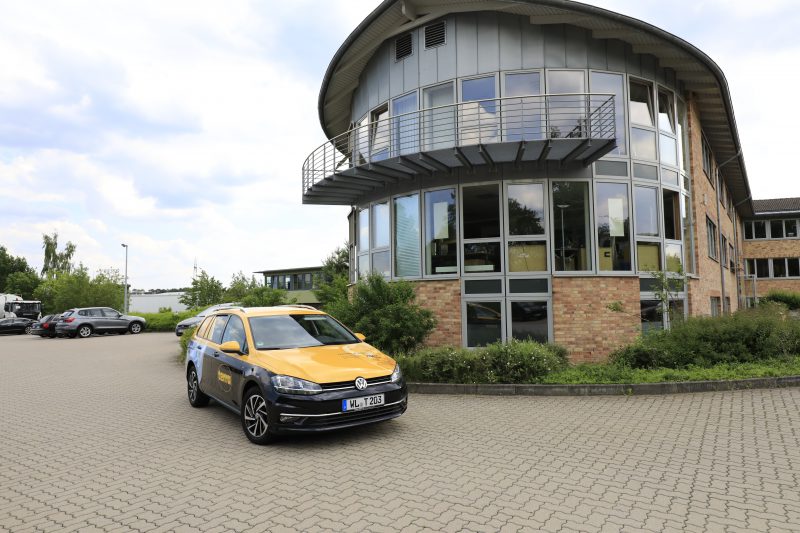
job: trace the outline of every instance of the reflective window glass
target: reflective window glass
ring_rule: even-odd
[[[677,154],[677,142],[674,138],[661,134],[660,137],[660,159],[662,163],[677,167],[678,163]]]
[[[766,221],[761,221],[754,221],[753,225],[754,239],[767,239],[767,228]]]
[[[394,249],[395,275],[399,277],[415,277],[421,275],[420,224],[419,194],[408,195],[394,199],[395,220],[394,235]]]
[[[794,238],[798,236],[797,229],[797,220],[793,219],[784,221],[785,233],[785,237],[790,238]]]
[[[657,189],[649,187],[645,187],[635,186],[634,191],[635,217],[635,229],[636,235],[656,237],[660,235],[658,219],[658,214]]]
[[[771,220],[770,223],[770,235],[772,239],[784,238],[783,227],[783,220]]]
[[[662,90],[658,90],[659,124],[659,128],[663,131],[675,134],[675,118],[672,93]]]
[[[755,259],[755,263],[756,275],[759,278],[769,278],[769,259]]]
[[[508,272],[543,272],[548,270],[547,251],[546,241],[508,241]]]
[[[628,195],[628,188],[627,184],[609,183],[596,183],[596,189],[597,201],[595,211],[598,241],[599,270],[604,271],[628,271],[632,269],[631,254],[630,222]]]
[[[500,236],[500,221],[499,184],[484,185],[464,187],[462,191],[463,203],[463,239],[495,238]]]
[[[500,242],[481,242],[479,243],[464,243],[464,273],[480,273],[501,272]]]
[[[495,76],[463,80],[461,101],[465,103],[459,107],[459,144],[475,144],[481,142],[497,142],[499,123],[497,117],[498,104],[496,99]]]
[[[402,155],[418,152],[419,138],[419,120],[417,91],[397,98],[392,101],[392,125],[393,155]]]
[[[509,234],[514,236],[527,235],[544,235],[545,231],[544,214],[544,185],[540,183],[533,183],[529,184],[508,184],[508,208]]]
[[[373,232],[373,239],[372,243],[374,248],[388,247],[390,244],[390,224],[389,205],[387,201],[386,203],[376,204],[372,206]]]
[[[213,326],[210,338],[211,341],[217,344],[221,342],[222,338],[228,319],[228,315],[217,315]]]
[[[229,319],[222,339],[222,343],[233,341],[238,342],[242,350],[246,354],[247,348],[246,336],[244,326],[242,321],[238,316],[232,315]]]
[[[453,83],[451,82],[428,88],[423,90],[423,107],[427,110],[423,112],[423,144],[427,150],[446,148],[454,146],[456,138],[455,125],[455,107],[450,105],[454,103]]]
[[[672,272],[683,272],[682,251],[682,246],[679,244],[666,243],[665,250],[666,270]]]
[[[647,333],[654,330],[659,330],[663,329],[663,305],[661,301],[657,300],[642,300],[640,306],[641,324],[643,333]]]
[[[793,277],[800,277],[800,259],[796,258],[788,258],[788,276]]]
[[[645,125],[650,127],[654,126],[653,119],[653,96],[652,85],[632,80],[630,84],[629,103],[631,123]]]
[[[631,152],[633,157],[639,159],[656,160],[656,136],[655,132],[638,128],[631,128]]]
[[[634,177],[640,179],[644,179],[656,181],[658,180],[658,169],[656,166],[637,163],[633,164]]]
[[[389,158],[390,136],[390,124],[388,120],[389,113],[388,107],[384,105],[380,109],[376,110],[371,113],[370,137],[371,151],[371,161],[379,161]]]
[[[688,124],[686,106],[679,98],[677,107],[678,111],[677,133],[679,149],[679,155],[680,167],[683,172],[689,173],[691,167],[690,162],[690,150],[689,152],[690,141],[688,135]]]
[[[468,302],[466,305],[466,314],[467,346],[472,347],[484,346],[502,340],[502,306],[501,302]]]
[[[681,232],[680,197],[680,193],[673,191],[665,190],[663,192],[663,205],[665,236],[666,239],[677,240],[681,240]]]
[[[753,239],[753,230],[752,223],[750,222],[745,222],[744,225],[744,235],[745,239]]]
[[[645,242],[637,242],[637,263],[638,271],[642,272],[661,271],[661,246],[659,243]]]
[[[366,208],[360,210],[358,216],[358,234],[357,245],[360,253],[361,252],[369,250],[369,210]]]
[[[544,99],[530,96],[541,94],[541,78],[538,72],[530,73],[510,73],[505,75],[504,97],[528,97],[526,98],[505,98],[502,103],[502,111],[504,123],[504,139],[510,141],[542,139],[544,135],[544,123],[543,119]]]
[[[583,135],[586,102],[584,97],[579,95],[586,93],[584,71],[549,70],[547,74],[547,93],[553,95],[561,94],[565,96],[549,96],[549,120],[548,124],[549,138],[579,137]]]
[[[548,302],[526,301],[515,302],[510,303],[511,309],[511,334],[514,339],[523,340],[531,340],[542,343],[547,343],[549,340],[548,327]]]
[[[617,147],[609,153],[611,154],[618,155],[623,155],[627,154],[626,147],[626,110],[624,94],[624,75],[618,74],[595,72],[590,72],[590,88],[593,93],[614,94],[615,112],[615,125],[617,141]],[[593,97],[592,102],[592,109],[598,108],[607,97]]]
[[[590,261],[591,257],[590,236],[591,227],[590,214],[589,185],[585,182],[567,181],[555,181],[553,185],[553,207],[555,252],[556,258],[555,268],[559,271],[586,271],[591,269]]]
[[[425,206],[425,236],[426,266],[425,273],[429,275],[448,274],[454,274],[458,272],[457,252],[456,215],[456,195],[455,188],[435,191],[426,192],[424,200]]]
[[[662,175],[662,179],[665,184],[675,185],[675,186],[679,185],[679,176],[677,172],[663,168],[661,171]]]
[[[381,252],[372,253],[372,271],[381,275],[386,278],[390,277],[391,274],[390,269],[390,251],[383,251]]]
[[[773,277],[778,278],[782,278],[787,276],[787,271],[786,258],[776,258],[772,260],[773,273]]]

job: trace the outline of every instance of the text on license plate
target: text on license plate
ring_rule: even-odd
[[[378,394],[376,395],[344,399],[342,401],[342,411],[356,411],[380,406],[384,404],[384,394]]]

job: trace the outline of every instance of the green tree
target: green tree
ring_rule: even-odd
[[[225,293],[224,299],[229,302],[241,302],[246,296],[259,287],[258,282],[253,275],[248,279],[241,270],[236,274],[233,275],[231,282]]]
[[[324,310],[341,321],[353,330],[365,334],[369,343],[390,354],[409,353],[418,347],[435,327],[436,321],[431,311],[421,307],[415,303],[416,295],[412,285],[406,281],[387,282],[380,274],[373,273],[368,278],[360,280],[354,287],[352,300],[345,298],[339,298],[327,305]]]
[[[106,270],[100,270],[92,279],[90,283],[89,305],[111,307],[118,310],[122,310],[124,299],[124,279],[117,269],[108,269]]]
[[[43,242],[44,260],[41,275],[47,277],[52,277],[59,272],[71,272],[73,268],[72,259],[76,250],[76,246],[71,242],[68,241],[63,251],[58,252],[58,235],[56,231],[51,235],[43,234]]]
[[[31,269],[24,257],[11,255],[4,246],[0,245],[0,293],[9,293],[14,292],[7,288],[7,279],[9,275],[18,272],[25,272]]]
[[[252,289],[239,300],[242,306],[247,307],[266,307],[289,304],[297,302],[294,298],[289,299],[286,290],[276,289],[262,285],[259,285]]]
[[[24,299],[32,299],[36,290],[41,282],[41,279],[33,269],[29,268],[24,271],[18,271],[10,273],[6,279],[5,289],[0,292],[5,292],[15,294],[20,296]]]
[[[323,261],[322,278],[319,282],[318,288],[314,292],[322,307],[327,306],[338,300],[348,298],[347,290],[349,283],[349,252],[346,242],[345,245],[336,249]]]
[[[341,247],[337,247],[323,262],[322,269],[323,275],[327,280],[331,280],[340,275],[348,276],[349,272],[349,252],[347,242]]]
[[[178,301],[191,308],[202,307],[223,303],[225,292],[223,284],[212,276],[208,275],[205,270],[201,270],[200,274],[192,280],[191,286]]]

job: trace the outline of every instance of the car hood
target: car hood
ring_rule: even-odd
[[[396,364],[394,360],[367,343],[357,343],[357,344],[322,346],[292,349],[253,351],[254,358],[264,367],[273,373],[287,375],[319,383],[331,383],[355,380],[356,377],[372,378],[390,375]]]
[[[199,323],[204,317],[199,317],[195,316],[183,320],[178,323],[177,326],[185,326],[187,327],[192,326]]]
[[[120,318],[131,321],[133,320],[137,320],[146,323],[146,319],[142,317],[138,316],[130,315],[122,315]]]

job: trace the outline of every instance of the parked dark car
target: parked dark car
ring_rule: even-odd
[[[178,336],[183,336],[184,331],[198,325],[206,316],[219,309],[237,306],[240,305],[237,303],[225,303],[214,305],[204,310],[192,317],[183,320],[176,325],[175,334]]]
[[[40,336],[41,337],[46,337],[53,338],[57,337],[56,325],[61,315],[59,314],[55,314],[51,315],[47,315],[32,324],[31,334]]]
[[[26,318],[5,318],[0,320],[0,334],[28,334],[31,332],[32,324],[36,321]]]
[[[98,307],[96,308],[89,308],[71,309],[63,313],[59,319],[56,328],[57,334],[73,338],[77,336],[84,338],[90,337],[94,333],[127,333],[137,334],[144,330],[146,322],[143,317],[126,315],[108,307]]]

